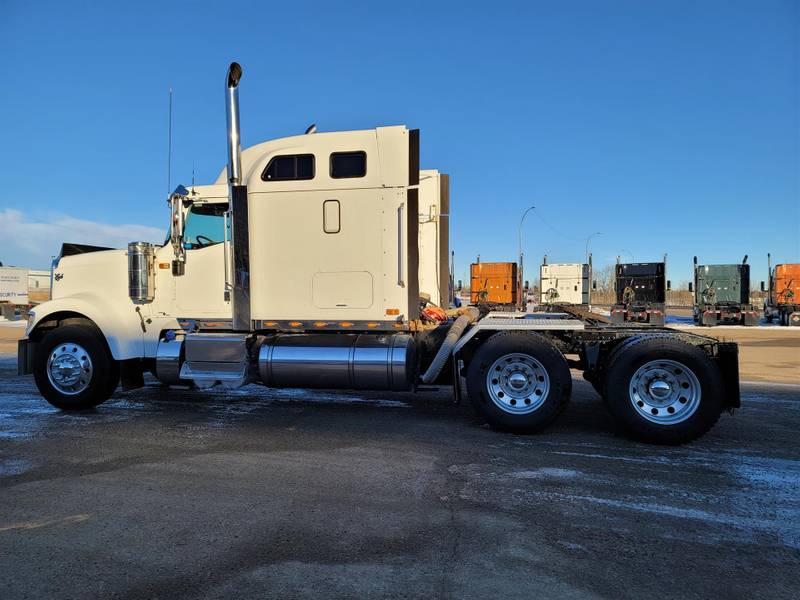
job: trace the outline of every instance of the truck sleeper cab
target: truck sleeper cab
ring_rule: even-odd
[[[714,326],[720,324],[731,324],[747,326],[757,326],[759,321],[758,312],[750,302],[750,267],[745,256],[742,264],[714,265],[698,265],[696,256],[694,259],[694,282],[690,284],[690,291],[694,292],[693,318],[696,323],[702,326]]]
[[[413,390],[422,385],[452,385],[456,402],[465,394],[474,408],[492,427],[527,433],[543,430],[563,412],[571,396],[570,367],[580,369],[600,394],[619,427],[633,437],[656,443],[681,443],[700,436],[713,426],[722,412],[739,406],[737,346],[697,335],[623,325],[614,327],[557,313],[485,313],[474,307],[443,310],[444,322],[421,311],[420,282],[444,295],[442,264],[448,253],[441,219],[431,238],[421,241],[418,134],[401,126],[356,132],[311,134],[276,140],[239,151],[238,86],[242,69],[234,62],[226,79],[229,155],[228,168],[213,185],[178,188],[170,197],[170,236],[163,246],[133,241],[126,250],[87,248],[75,253],[66,244],[54,269],[53,300],[35,308],[19,346],[19,373],[33,373],[39,391],[52,404],[64,410],[93,408],[108,399],[121,382],[123,390],[142,387],[148,372],[164,384],[206,388],[217,385],[236,387],[253,383],[274,387]],[[447,207],[441,178],[437,189],[429,206]],[[427,280],[418,269],[429,264]]]
[[[768,253],[768,294],[764,304],[764,313],[765,319],[769,324],[776,320],[783,326],[800,326],[800,264],[778,264],[773,268],[771,262],[771,255]],[[764,291],[764,282],[761,282],[761,290]]]
[[[548,256],[544,257],[540,270],[540,305],[546,306],[571,305],[575,306],[584,305],[588,306],[591,302],[591,289],[592,267],[590,254],[588,263],[548,263]]]
[[[659,263],[617,263],[615,270],[615,303],[611,308],[611,322],[618,324],[627,322],[648,324],[656,326],[664,326],[666,317],[665,310],[666,292],[672,287],[666,279],[666,255],[664,261]]]

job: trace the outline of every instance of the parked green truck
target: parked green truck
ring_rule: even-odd
[[[749,326],[756,326],[759,322],[759,313],[755,306],[750,303],[750,267],[745,256],[741,264],[698,265],[698,258],[694,256],[694,282],[690,284],[690,291],[694,291],[694,321],[701,326],[714,326],[720,324],[729,324]]]

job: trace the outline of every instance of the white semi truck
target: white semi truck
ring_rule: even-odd
[[[592,271],[591,254],[587,263],[549,263],[545,254],[540,270],[540,304],[544,306],[571,305],[589,305],[591,300],[591,285]]]
[[[123,391],[142,386],[147,372],[167,385],[235,387],[250,383],[280,387],[412,390],[422,385],[452,385],[456,402],[465,394],[478,413],[495,428],[532,433],[549,425],[564,411],[572,390],[570,367],[579,369],[600,393],[613,417],[627,434],[655,443],[679,443],[698,437],[712,427],[722,412],[739,406],[737,347],[708,337],[632,325],[614,326],[565,314],[488,314],[475,307],[449,310],[443,323],[421,313],[420,282],[443,304],[447,257],[445,180],[435,172],[419,171],[419,132],[400,125],[361,131],[314,133],[264,142],[241,151],[238,96],[242,68],[233,62],[226,76],[228,164],[214,184],[178,188],[170,197],[170,234],[164,246],[135,241],[119,251],[66,243],[54,265],[52,300],[35,307],[19,347],[19,373],[32,373],[43,397],[61,409],[89,409],[108,399],[121,382]],[[436,220],[438,229],[421,239],[419,229]]]

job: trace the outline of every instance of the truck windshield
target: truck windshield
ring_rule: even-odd
[[[227,204],[209,204],[205,205],[194,205],[190,208],[187,218],[184,233],[184,243],[186,247],[191,249],[200,248],[222,242],[224,241],[224,214],[227,210]]]

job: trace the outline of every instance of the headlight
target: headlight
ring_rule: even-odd
[[[27,324],[25,331],[26,336],[29,335],[36,317],[35,312],[33,311],[29,311],[28,315]]]

